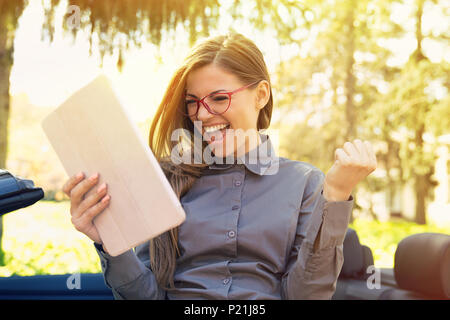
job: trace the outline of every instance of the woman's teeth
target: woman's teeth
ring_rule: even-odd
[[[205,132],[208,133],[213,132],[224,129],[225,128],[229,125],[225,124],[221,124],[223,125],[218,125],[206,127],[204,127]]]

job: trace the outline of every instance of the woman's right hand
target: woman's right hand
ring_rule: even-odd
[[[69,178],[62,188],[63,192],[69,196],[71,201],[71,206],[70,211],[71,217],[71,221],[76,230],[84,234],[98,244],[103,244],[97,229],[93,223],[93,219],[109,205],[110,200],[110,196],[106,194],[107,188],[106,182],[97,188],[96,192],[91,194],[85,198],[85,194],[97,184],[99,180],[99,175],[97,172],[87,179],[84,178],[84,173],[80,172],[80,173]]]

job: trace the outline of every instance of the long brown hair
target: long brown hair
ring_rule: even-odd
[[[214,63],[237,76],[244,83],[250,83],[260,80],[270,81],[268,71],[262,54],[254,43],[242,35],[234,32],[228,34],[209,38],[196,45],[172,77],[150,127],[149,136],[149,146],[155,155],[175,192],[180,199],[201,175],[206,164],[183,164],[176,165],[170,161],[171,150],[179,143],[171,140],[172,132],[176,129],[187,129],[193,137],[194,129],[192,121],[179,110],[184,110],[184,94],[188,73],[195,69]],[[161,288],[168,290],[174,288],[173,277],[176,265],[176,258],[180,254],[178,246],[178,228],[174,228],[151,240],[149,248],[150,252],[150,266]],[[272,112],[273,102],[271,88],[270,97],[264,108],[260,110],[257,122],[257,130],[269,128]],[[192,139],[188,142],[194,151]]]

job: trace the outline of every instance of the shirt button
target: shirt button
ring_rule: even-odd
[[[222,281],[224,285],[227,285],[229,283],[229,279],[228,278],[224,278],[226,279],[222,279],[224,280]]]
[[[232,208],[232,210],[238,210],[239,208],[239,206],[238,205],[234,205]]]
[[[235,231],[231,230],[228,232],[228,236],[231,238],[234,238],[236,234]]]
[[[234,183],[236,187],[239,187],[240,186],[242,182],[238,180],[236,181],[234,182],[236,183]]]

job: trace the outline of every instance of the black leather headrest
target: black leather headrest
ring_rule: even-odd
[[[343,245],[344,263],[341,271],[340,276],[348,278],[354,278],[360,273],[363,268],[363,256],[358,236],[355,230],[349,228],[346,233]]]
[[[340,277],[346,278],[361,279],[366,277],[366,270],[369,265],[373,265],[373,258],[370,249],[360,244],[359,238],[355,230],[348,228],[344,240],[343,247],[344,261],[340,275]]]
[[[398,245],[395,255],[394,271],[396,281],[399,287],[403,289],[416,291],[431,297],[441,298],[446,299],[450,298],[450,235],[435,233],[420,233],[408,237],[402,240]]]

